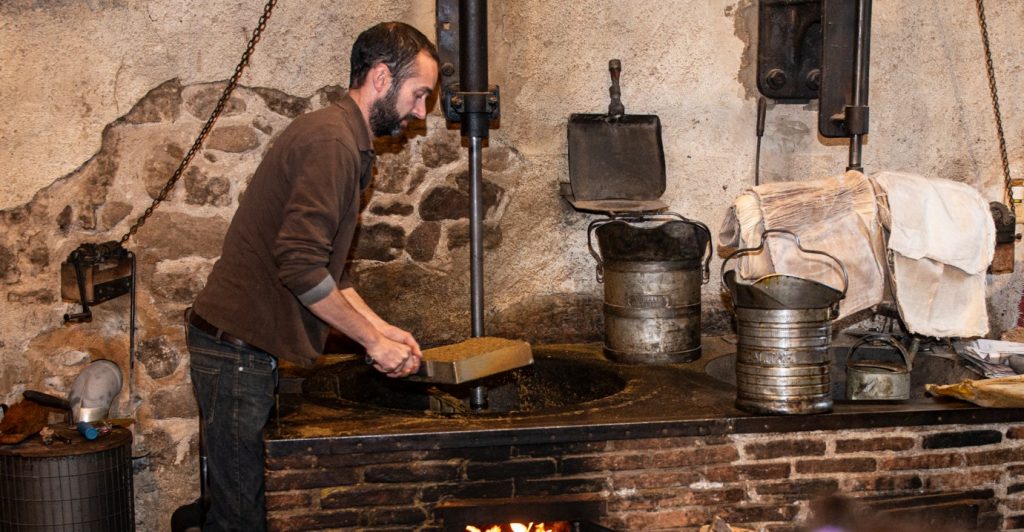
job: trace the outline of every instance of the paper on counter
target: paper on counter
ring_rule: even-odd
[[[970,367],[985,377],[992,378],[1013,376],[1017,373],[1009,366],[1009,358],[1018,355],[1024,355],[1024,343],[981,339],[968,341],[954,342],[954,348]]]

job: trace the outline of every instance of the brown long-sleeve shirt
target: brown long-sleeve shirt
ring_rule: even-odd
[[[347,96],[340,102],[296,118],[273,143],[243,194],[224,241],[222,253],[193,307],[197,314],[215,326],[271,354],[305,366],[322,353],[329,327],[306,308],[339,287],[351,286],[343,270],[357,223],[361,190],[369,183],[374,157],[371,139],[359,107]]]

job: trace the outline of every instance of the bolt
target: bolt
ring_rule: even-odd
[[[820,69],[813,69],[807,73],[806,78],[806,84],[809,89],[816,91],[820,88]]]
[[[446,62],[441,68],[441,74],[446,77],[451,76],[455,74],[455,66],[450,63]]]
[[[781,69],[771,69],[768,73],[765,79],[767,86],[772,89],[775,90],[781,89],[788,81],[787,75]]]

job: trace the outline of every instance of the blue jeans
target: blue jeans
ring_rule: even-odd
[[[236,530],[247,532],[261,532],[267,529],[266,518],[264,480],[264,448],[262,432],[273,406],[278,377],[276,359],[264,351],[244,348],[221,342],[191,325],[187,325],[186,341],[190,353],[191,375],[201,414],[203,449],[207,464],[207,494],[209,506],[203,528],[204,532]]]

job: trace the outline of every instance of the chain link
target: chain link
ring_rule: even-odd
[[[1014,212],[1014,204],[1021,201],[1013,199],[1012,188],[1012,182],[1003,126],[992,57],[983,0],[976,0],[978,14],[981,30],[987,67],[989,85],[997,129],[999,146],[1003,172],[1004,173],[1006,201],[1011,213]]]
[[[120,245],[126,243],[145,223],[160,203],[165,200],[180,178],[184,171],[201,148],[207,136],[226,105],[251,57],[256,45],[260,38],[277,0],[268,0],[242,56],[209,118],[204,125],[191,147],[152,203],[119,240]]]

